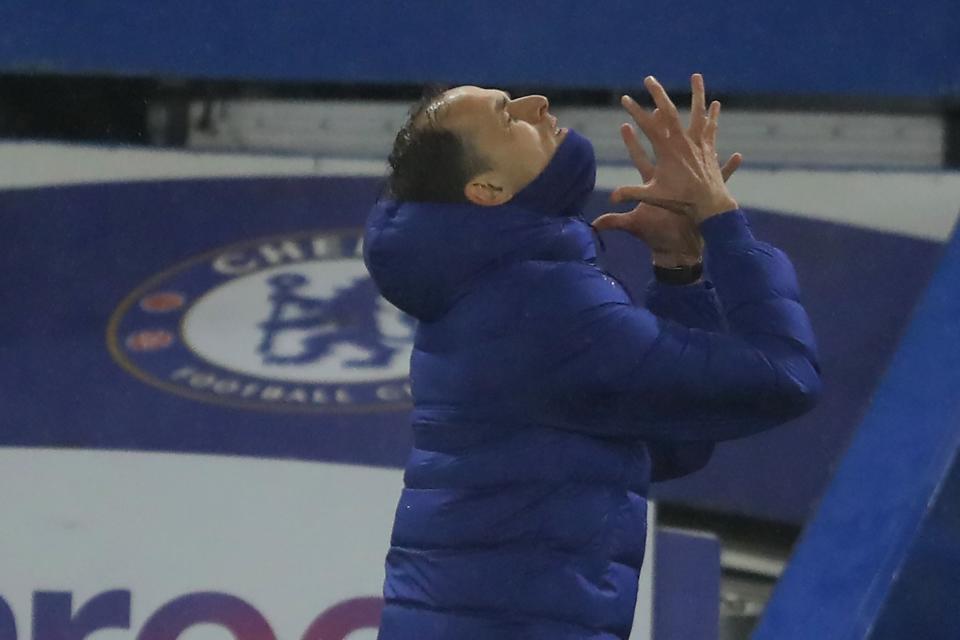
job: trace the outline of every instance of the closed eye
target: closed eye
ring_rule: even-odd
[[[509,127],[516,119],[507,109],[508,102],[512,99],[507,92],[503,92],[497,103],[497,111],[500,111],[506,114],[507,118],[504,126]]]

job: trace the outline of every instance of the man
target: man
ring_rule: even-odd
[[[691,125],[685,130],[669,97],[653,77],[644,81],[658,108],[650,114],[626,97],[622,103],[652,143],[658,164],[649,162],[629,125],[621,133],[646,184],[618,189],[613,198],[641,201],[632,212],[599,217],[596,228],[629,230],[652,246],[657,277],[648,290],[647,309],[634,305],[620,284],[597,267],[592,229],[581,218],[581,208],[594,187],[595,162],[591,143],[575,132],[560,128],[543,96],[512,97],[498,90],[458,86],[420,104],[398,136],[391,157],[390,194],[371,210],[365,237],[365,262],[380,291],[390,301],[419,320],[411,363],[414,444],[407,466],[387,560],[381,640],[484,639],[565,640],[627,638],[631,627],[645,539],[646,494],[650,482],[691,473],[705,464],[716,441],[749,435],[795,418],[813,407],[821,389],[815,342],[791,263],[781,251],[756,239],[723,180],[740,164],[736,155],[721,169],[714,152],[719,103],[706,108],[702,78],[694,75]],[[701,276],[704,247],[710,279]]]

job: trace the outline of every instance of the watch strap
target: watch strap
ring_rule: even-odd
[[[671,285],[685,285],[694,283],[701,277],[703,270],[703,265],[702,260],[693,265],[683,265],[675,267],[666,267],[654,265],[654,275],[658,282]]]

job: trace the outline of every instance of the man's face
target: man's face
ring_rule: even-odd
[[[462,86],[447,90],[436,104],[437,118],[441,126],[458,134],[470,143],[477,152],[491,164],[491,171],[482,178],[493,183],[510,197],[528,184],[542,172],[567,134],[567,130],[558,128],[557,119],[549,113],[549,102],[545,96],[533,95],[514,98],[504,91],[470,86]]]

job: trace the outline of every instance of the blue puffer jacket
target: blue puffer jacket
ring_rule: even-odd
[[[488,639],[567,640],[628,638],[632,623],[645,538],[646,496],[650,481],[685,474],[705,464],[715,441],[749,435],[799,416],[814,406],[820,387],[815,342],[791,263],[783,252],[753,238],[745,215],[736,209],[702,223],[709,280],[682,288],[650,283],[646,308],[635,306],[622,286],[596,266],[592,230],[583,220],[511,204],[492,208],[383,201],[370,213],[365,240],[365,262],[385,298],[419,320],[411,366],[414,440],[387,558],[381,640]]]

